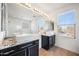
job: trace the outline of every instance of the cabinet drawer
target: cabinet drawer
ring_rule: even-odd
[[[11,47],[1,50],[2,53],[4,53],[8,52],[12,50],[16,50],[15,47]]]
[[[21,50],[17,51],[16,52],[10,55],[11,56],[25,56],[26,54],[26,49]]]

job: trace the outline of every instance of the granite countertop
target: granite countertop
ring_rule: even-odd
[[[36,40],[40,39],[40,36],[26,36],[22,37],[16,37],[16,44],[7,46],[0,46],[0,50],[11,47],[15,46],[26,43]]]
[[[44,34],[37,34],[39,33],[35,34],[26,34],[16,35],[16,44],[7,46],[0,46],[0,50],[11,47],[16,46],[21,44],[30,42],[36,40],[41,39],[41,36],[42,35]],[[56,34],[52,31],[48,32],[44,35],[50,36]],[[41,46],[41,40],[39,42],[40,48]]]

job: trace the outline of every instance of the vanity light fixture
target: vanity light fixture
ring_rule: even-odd
[[[28,8],[31,8],[31,5],[28,3],[24,4],[26,3],[19,3],[23,5],[24,5]]]
[[[48,15],[44,12],[43,12],[38,9],[34,7],[29,3],[19,3],[18,5],[29,9],[32,10],[32,11],[37,13],[44,17],[45,16],[49,19],[50,19]]]

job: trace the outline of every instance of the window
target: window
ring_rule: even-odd
[[[75,24],[75,10],[69,10],[69,11],[59,14],[58,21],[58,25],[64,25]]]
[[[59,14],[58,19],[58,32],[63,36],[70,37],[71,38],[75,38],[75,10],[70,10]]]

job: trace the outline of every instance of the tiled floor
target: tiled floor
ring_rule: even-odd
[[[41,48],[39,54],[41,56],[79,56],[79,54],[74,53],[62,48],[58,47],[52,47],[51,49],[47,51],[47,50]]]

